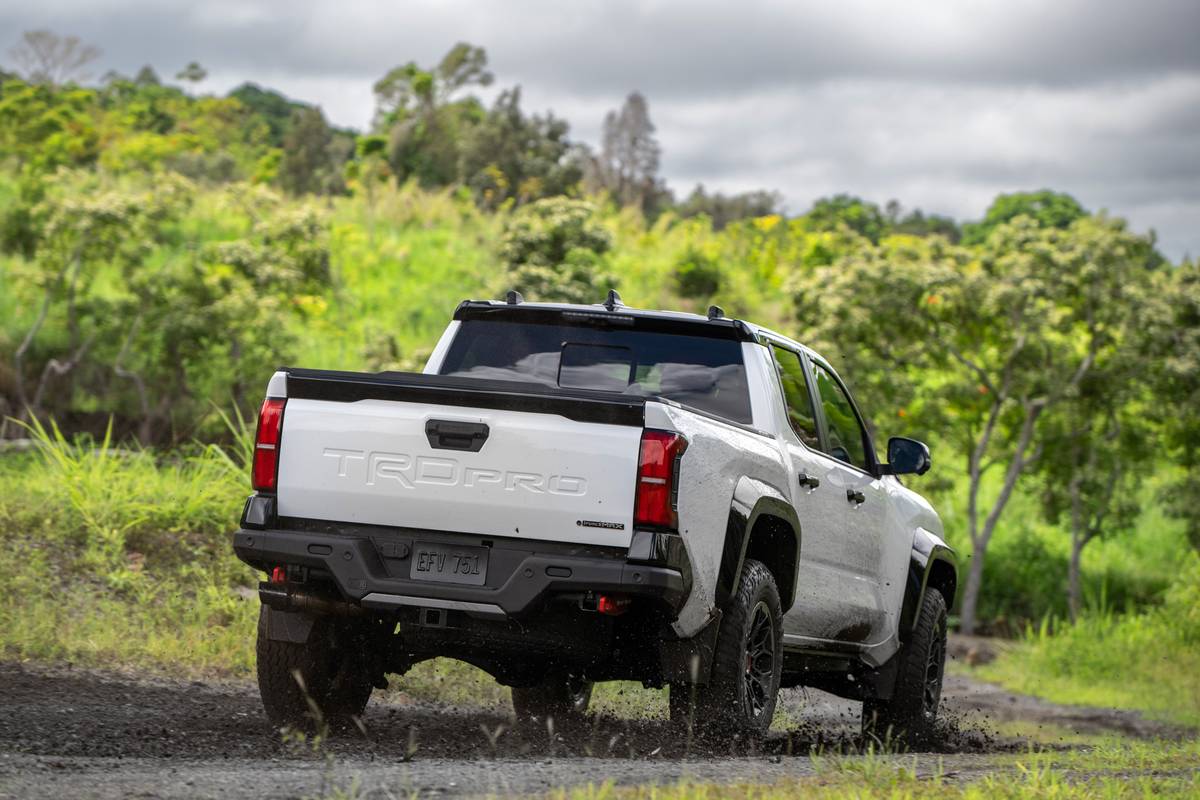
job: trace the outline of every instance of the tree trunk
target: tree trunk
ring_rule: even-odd
[[[974,634],[976,625],[978,599],[982,583],[984,559],[986,548],[973,544],[974,550],[971,557],[964,589],[962,606],[960,614],[960,629],[963,634],[970,635]]]
[[[1069,617],[1072,623],[1076,622],[1081,609],[1080,571],[1082,550],[1086,542],[1082,529],[1081,476],[1077,473],[1070,482],[1071,524],[1071,549],[1068,570],[1068,605]]]
[[[1072,543],[1068,571],[1068,602],[1069,616],[1072,623],[1076,622],[1080,614],[1082,605],[1081,590],[1081,554],[1086,540],[1076,531],[1072,530]]]
[[[971,480],[968,505],[968,524],[973,553],[964,592],[964,596],[960,619],[960,630],[965,634],[973,634],[976,627],[977,603],[983,576],[983,562],[986,551],[1001,515],[1014,490],[1018,480],[1028,463],[1038,457],[1036,451],[1032,456],[1028,456],[1037,421],[1044,409],[1044,402],[1037,400],[1024,402],[1025,416],[1020,435],[1011,455],[1001,490],[980,528],[978,521],[977,497],[982,476],[982,454],[986,445],[977,449],[970,466]]]

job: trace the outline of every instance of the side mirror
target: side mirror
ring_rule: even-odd
[[[902,437],[891,437],[888,443],[888,464],[884,466],[883,473],[896,475],[911,474],[922,475],[930,469],[932,461],[928,447],[923,443],[913,439]]]

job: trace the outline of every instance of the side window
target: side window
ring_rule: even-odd
[[[832,457],[865,470],[870,468],[866,455],[865,443],[866,439],[865,432],[846,394],[833,376],[821,365],[812,363],[814,383],[821,402],[826,423],[829,442],[828,452]]]
[[[813,449],[820,449],[813,402],[805,378],[802,365],[798,355],[791,351],[771,345],[778,368],[780,380],[783,390],[790,424],[795,433],[804,444]]]

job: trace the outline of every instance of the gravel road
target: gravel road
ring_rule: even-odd
[[[859,706],[822,693],[788,690],[781,696],[788,718],[804,722],[757,745],[730,740],[689,745],[663,722],[600,718],[584,728],[550,732],[532,724],[516,726],[502,709],[463,709],[437,705],[372,701],[364,718],[365,729],[333,736],[320,753],[283,737],[264,720],[254,684],[186,681],[54,666],[0,663],[0,797],[158,797],[169,798],[318,797],[356,781],[362,795],[384,797],[535,793],[560,786],[612,780],[622,783],[667,782],[682,778],[767,781],[811,773],[813,766],[807,755],[819,747],[856,748]],[[1025,749],[1025,743],[989,733],[989,721],[1022,720],[1085,732],[1113,732],[1142,737],[1176,736],[1182,733],[1129,712],[1056,706],[961,677],[950,677],[944,694],[950,721],[943,737],[927,754],[914,754],[919,770],[944,769],[965,777],[986,771],[994,753]]]

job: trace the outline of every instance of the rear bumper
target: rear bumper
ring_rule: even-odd
[[[440,532],[350,527],[344,532],[274,529],[241,529],[233,535],[234,550],[241,560],[263,571],[284,565],[291,576],[300,568],[314,580],[331,579],[345,599],[364,608],[382,611],[428,608],[462,612],[471,617],[485,619],[520,618],[534,612],[550,599],[611,592],[653,600],[676,612],[686,597],[685,575],[678,569],[628,561],[641,554],[614,548],[567,548],[553,543],[472,536]],[[489,548],[487,585],[477,586],[409,579],[410,556],[416,541]]]

